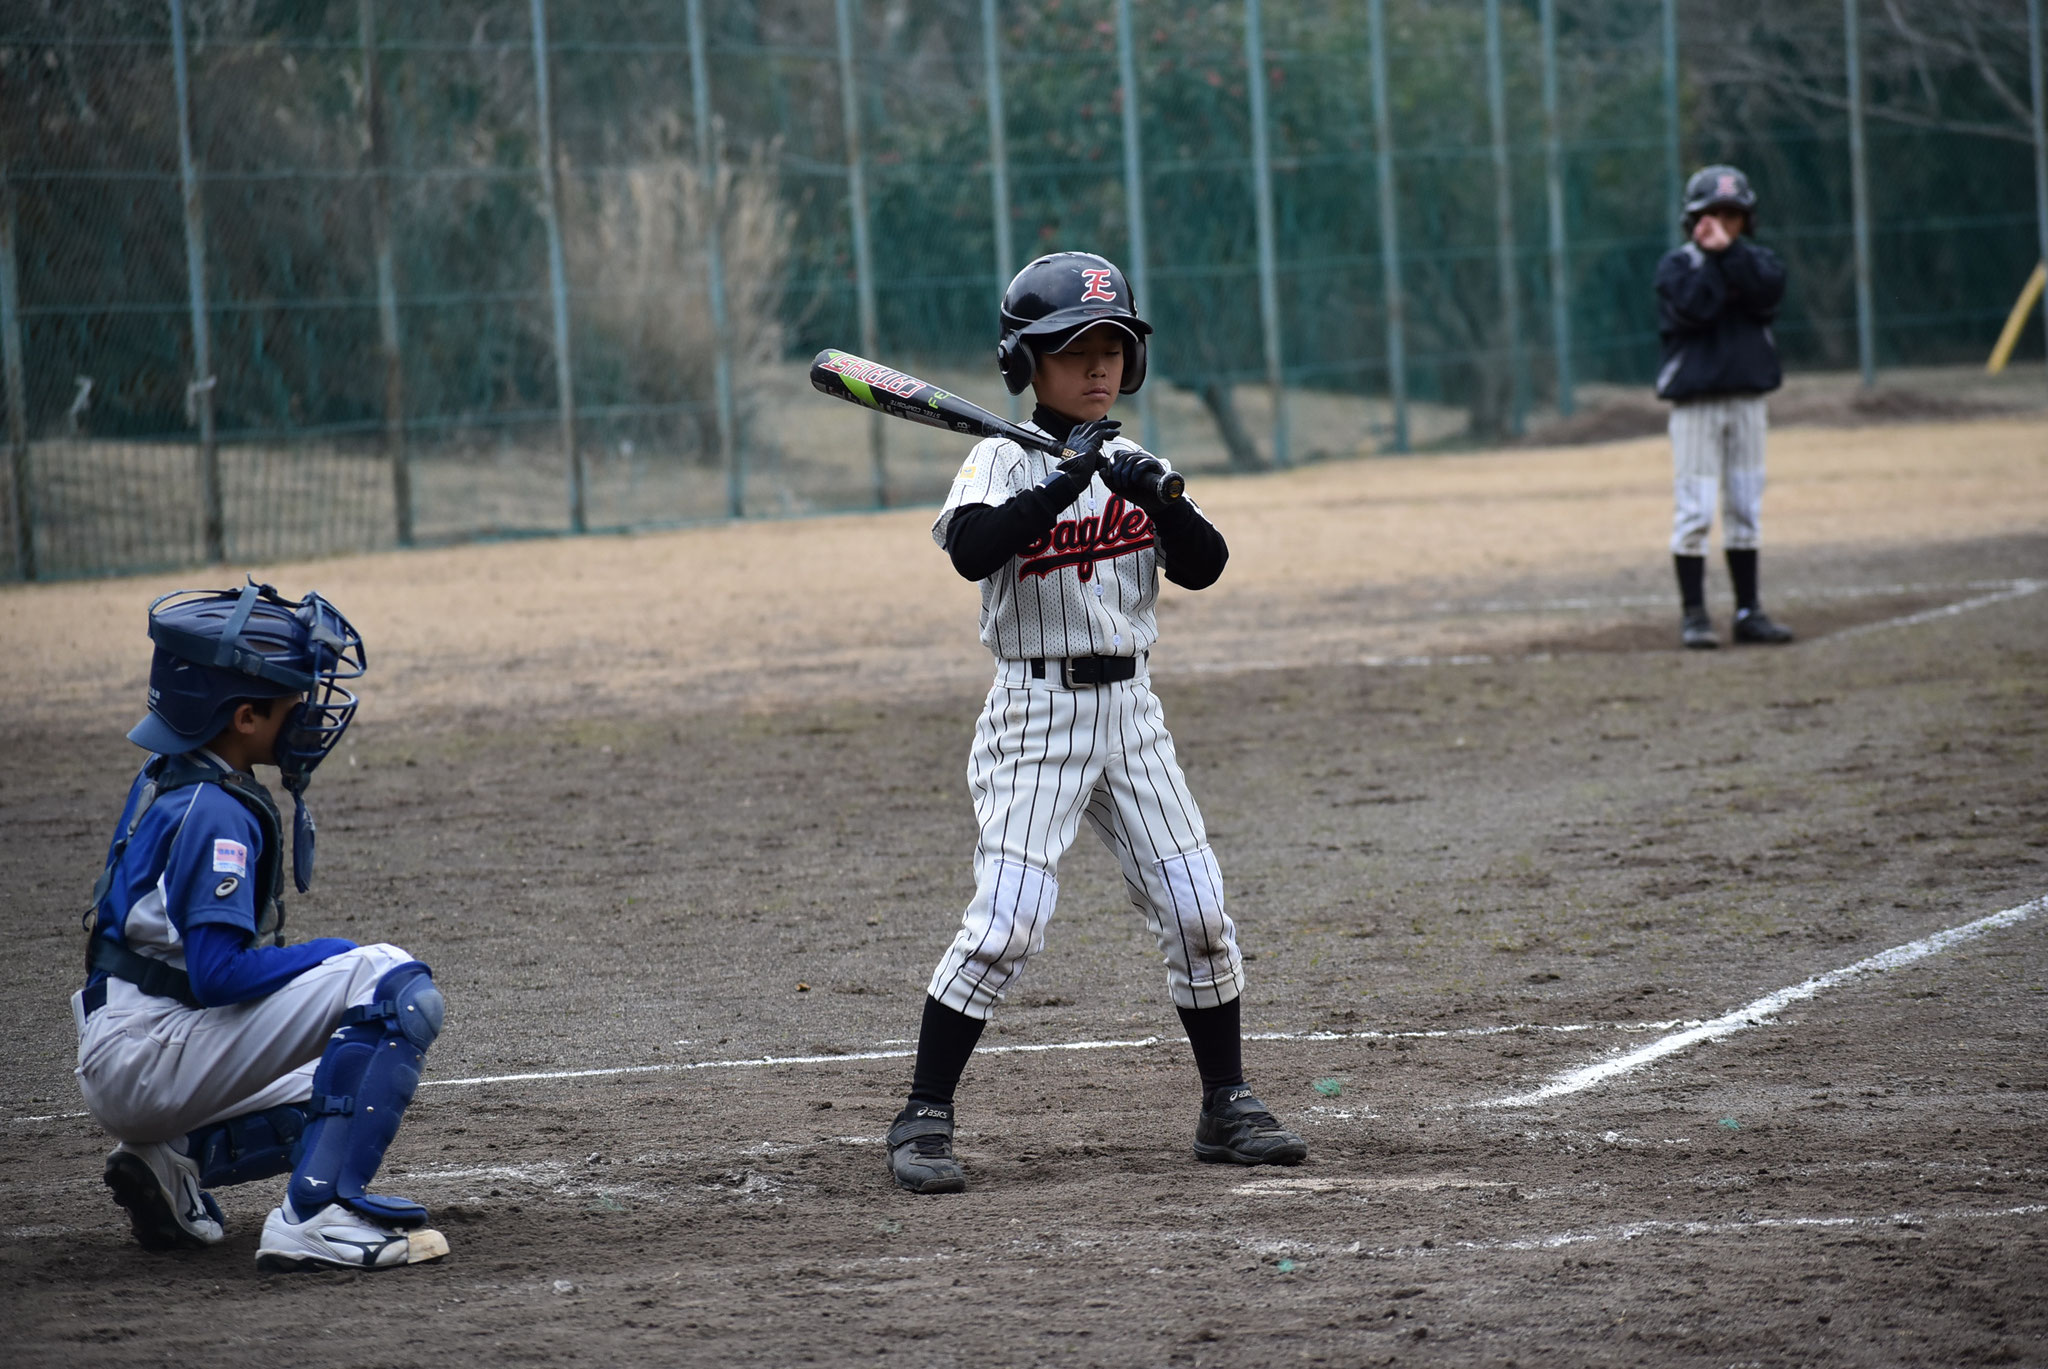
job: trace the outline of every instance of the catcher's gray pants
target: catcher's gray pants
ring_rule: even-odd
[[[968,772],[980,832],[974,855],[976,890],[959,932],[931,979],[928,994],[965,1015],[985,1019],[1043,941],[1057,898],[1057,867],[1085,818],[1118,859],[1131,903],[1145,918],[1166,961],[1170,995],[1178,1007],[1218,1007],[1239,996],[1244,979],[1233,923],[1226,913],[1219,870],[1148,679],[1069,689],[1058,682],[1057,662],[1047,662],[1046,679],[1032,678],[1026,662],[1005,660],[978,721]]]
[[[1759,545],[1760,504],[1765,482],[1766,400],[1761,395],[1697,399],[1674,404],[1668,422],[1673,451],[1675,507],[1671,551],[1681,556],[1705,556],[1718,493],[1721,508],[1724,549],[1756,549]]]
[[[195,1008],[147,994],[125,980],[110,980],[105,1005],[88,1016],[73,995],[80,1040],[76,1074],[88,1111],[115,1138],[137,1144],[168,1141],[209,1123],[311,1098],[313,1070],[347,1009],[370,1002],[381,976],[413,958],[395,945],[374,944],[342,952],[305,971],[264,998],[216,1008]]]

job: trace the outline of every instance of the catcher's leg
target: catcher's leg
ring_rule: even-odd
[[[257,1259],[260,1269],[287,1270],[322,1266],[381,1268],[438,1258],[449,1249],[440,1234],[426,1229],[427,1209],[409,1200],[373,1194],[366,1191],[417,1088],[424,1054],[441,1030],[445,1006],[427,965],[413,960],[390,971],[380,979],[370,1002],[348,1010],[315,1071],[308,1110],[312,1119],[303,1136],[286,1199],[267,1219]]]

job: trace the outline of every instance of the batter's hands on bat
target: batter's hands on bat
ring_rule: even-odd
[[[1702,214],[1694,226],[1692,236],[1695,243],[1707,252],[1717,253],[1726,250],[1735,240],[1720,214],[1708,212]]]
[[[1170,497],[1164,487],[1172,474],[1164,462],[1144,450],[1135,448],[1123,452],[1110,460],[1104,472],[1104,480],[1110,490],[1148,512],[1154,511]]]
[[[1083,486],[1108,464],[1100,449],[1119,433],[1120,422],[1108,419],[1099,419],[1077,425],[1064,440],[1063,445],[1074,454],[1060,463],[1060,470]]]

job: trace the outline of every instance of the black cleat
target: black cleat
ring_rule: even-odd
[[[1685,609],[1682,620],[1681,639],[1683,646],[1688,649],[1717,649],[1718,641],[1708,611],[1703,607],[1692,607]]]
[[[896,1118],[886,1137],[891,1175],[897,1184],[910,1192],[922,1194],[958,1193],[965,1191],[965,1172],[952,1153],[954,1122],[952,1107],[910,1102]]]
[[[1245,1085],[1220,1091],[1200,1113],[1193,1150],[1198,1160],[1215,1163],[1296,1165],[1307,1157],[1307,1145],[1301,1137],[1284,1128]]]
[[[1734,622],[1733,637],[1735,644],[1784,644],[1794,640],[1794,632],[1770,618],[1759,608],[1739,612]]]

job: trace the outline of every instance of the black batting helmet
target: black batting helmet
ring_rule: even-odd
[[[1010,393],[1021,394],[1030,384],[1039,351],[1057,352],[1082,331],[1099,323],[1113,324],[1128,336],[1129,347],[1120,387],[1121,394],[1136,393],[1146,374],[1146,337],[1153,329],[1137,315],[1133,293],[1122,271],[1104,257],[1091,253],[1071,251],[1045,255],[1029,263],[1015,276],[1005,292],[1000,305],[1001,331],[997,351],[998,368]]]
[[[1745,212],[1753,226],[1756,212],[1757,198],[1745,174],[1738,168],[1721,163],[1701,168],[1687,182],[1684,198],[1684,226],[1688,234],[1701,215],[1713,208],[1731,206]]]

